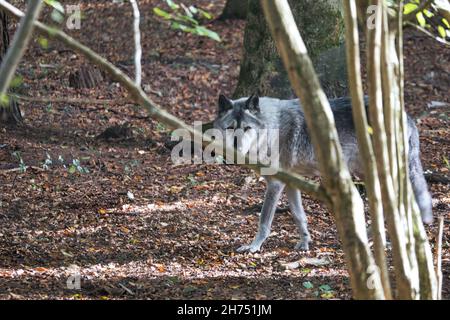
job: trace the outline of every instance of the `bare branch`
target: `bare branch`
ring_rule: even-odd
[[[349,85],[352,101],[352,110],[359,148],[362,156],[365,175],[364,179],[367,190],[372,221],[372,229],[374,244],[375,260],[380,269],[380,274],[384,292],[386,299],[392,299],[392,296],[385,253],[385,245],[386,241],[381,193],[376,164],[371,140],[369,134],[369,126],[366,114],[360,66],[361,66],[360,57],[357,10],[355,1],[351,0],[344,0],[344,14],[346,29],[347,67],[348,67]]]

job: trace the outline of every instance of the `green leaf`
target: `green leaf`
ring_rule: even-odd
[[[311,272],[312,270],[309,268],[304,268],[300,270],[302,271],[300,272],[307,274]]]
[[[418,5],[414,3],[407,3],[406,5],[405,3],[404,9],[404,13],[405,15],[410,13],[417,9],[418,7]]]
[[[205,11],[201,9],[198,9],[198,10],[202,16],[209,20],[211,20],[213,17],[213,15],[208,12]]]
[[[178,15],[177,18],[177,20],[184,21],[190,23],[194,25],[198,25],[199,24],[198,21],[191,17],[184,15]]]
[[[329,285],[325,284],[320,286],[319,285],[319,289],[324,292],[328,292],[333,290],[332,289]]]
[[[446,37],[446,31],[444,27],[440,26],[438,26],[438,31],[441,37],[441,38],[445,39]]]
[[[434,16],[434,14],[430,11],[425,9],[425,10],[422,11],[425,15],[426,16],[430,18]]]
[[[178,10],[180,6],[171,0],[166,0],[167,5],[173,10]]]
[[[77,171],[77,167],[74,165],[70,165],[69,170],[68,169],[69,173],[73,174]]]
[[[183,4],[181,4],[181,6],[184,11],[186,15],[187,16],[191,18],[193,18],[193,15],[189,8],[187,7]]]
[[[448,21],[446,20],[448,19],[443,18],[442,21],[448,29],[449,27],[450,29],[450,25]]]
[[[22,76],[18,75],[16,75],[12,80],[10,86],[12,88],[16,88],[20,86],[23,82],[23,80]]]
[[[308,281],[302,283],[303,287],[305,287],[307,289],[312,289],[314,287],[312,283]]]
[[[1,106],[5,107],[9,106],[10,102],[10,99],[8,95],[6,94],[1,94],[0,97],[0,102]]]
[[[188,6],[190,7],[188,8],[191,13],[195,15],[196,14],[197,14],[199,10],[194,6],[190,5],[192,6]]]
[[[51,14],[51,16],[52,20],[58,23],[62,23],[64,20],[64,15],[59,11],[55,9],[54,9]]]
[[[38,40],[38,42],[43,49],[48,49],[49,43],[47,38],[43,37],[39,37]]]
[[[176,29],[181,30],[185,32],[193,33],[194,31],[194,29],[187,26],[183,24],[177,22],[173,22],[171,25],[172,28],[178,30]]]
[[[199,26],[195,27],[195,33],[199,35],[208,37],[216,41],[221,42],[221,38],[220,37],[217,33],[206,28],[202,26]]]
[[[45,3],[61,13],[64,14],[65,11],[64,8],[60,2],[55,0],[44,0]]]
[[[417,16],[417,20],[420,26],[425,27],[426,25],[426,21],[422,12],[418,12],[420,13],[417,13],[416,18]]]
[[[153,12],[157,15],[163,18],[168,20],[172,18],[172,15],[169,13],[163,10],[156,7],[154,9],[153,7]]]
[[[334,296],[333,292],[329,291],[327,292],[326,292],[322,294],[321,295],[322,298],[326,299],[330,299],[334,298]]]
[[[450,168],[450,163],[448,159],[444,156],[443,155],[443,160],[445,165],[446,165],[447,168]]]

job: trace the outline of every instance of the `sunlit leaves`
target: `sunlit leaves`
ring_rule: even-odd
[[[202,26],[199,26],[195,28],[194,33],[195,33],[201,36],[206,36],[214,40],[219,42],[221,41],[220,37],[217,33],[206,28]]]
[[[433,33],[439,41],[445,42],[450,39],[450,27],[449,22],[445,18],[443,13],[450,14],[450,4],[448,0],[435,0],[428,6],[417,12],[421,5],[423,1],[421,0],[410,0],[405,3],[403,13],[405,15],[412,14],[416,11],[415,18],[415,24],[418,24],[422,29]]]
[[[53,0],[44,0],[44,3],[53,8],[51,15],[52,20],[58,23],[62,23],[64,21],[64,17],[65,11],[63,6],[59,1]]]
[[[417,20],[420,26],[425,27],[426,25],[426,21],[424,16],[422,12],[418,12],[420,13],[417,13],[416,18],[417,16]]]
[[[168,20],[171,19],[172,19],[172,15],[165,11],[159,8],[155,7],[156,8],[153,8],[154,13],[159,16],[163,18]]]
[[[221,40],[220,36],[215,32],[201,25],[201,19],[211,20],[214,17],[208,12],[193,6],[187,6],[182,3],[178,4],[171,0],[166,0],[166,2],[171,11],[171,13],[157,7],[153,8],[154,14],[166,20],[170,21],[170,25],[172,29],[184,31],[183,32],[195,34],[201,36],[207,37],[216,41],[220,42]]]

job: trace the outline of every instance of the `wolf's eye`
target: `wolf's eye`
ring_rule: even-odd
[[[244,128],[244,132],[246,132],[252,128],[248,126]]]

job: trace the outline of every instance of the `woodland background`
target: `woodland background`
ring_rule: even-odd
[[[263,201],[264,184],[251,171],[234,166],[216,165],[172,166],[170,132],[163,124],[153,120],[127,99],[125,90],[98,71],[101,80],[91,89],[78,89],[71,79],[82,69],[91,68],[84,58],[55,41],[35,37],[18,71],[23,80],[17,88],[18,92],[36,100],[40,97],[94,99],[105,101],[92,103],[21,102],[25,123],[20,127],[4,126],[0,130],[0,298],[68,298],[77,299],[170,298],[203,299],[207,298],[292,299],[304,298],[347,299],[351,297],[346,268],[332,216],[322,205],[305,195],[304,201],[313,240],[313,249],[305,254],[291,250],[297,241],[295,227],[289,215],[282,212],[276,215],[272,234],[261,253],[241,255],[234,253],[239,244],[249,242],[257,227],[256,207]],[[143,87],[157,103],[188,123],[198,120],[208,122],[215,117],[217,96],[221,93],[231,95],[237,86],[245,20],[212,20],[206,26],[220,35],[222,42],[174,30],[153,13],[154,6],[163,7],[162,1],[140,0],[143,59]],[[418,31],[405,29],[405,90],[406,108],[417,120],[421,136],[422,163],[431,172],[429,184],[434,200],[434,215],[445,215],[443,250],[443,299],[449,299],[449,231],[448,227],[450,202],[448,181],[438,182],[435,177],[448,177],[450,168],[450,121],[449,117],[450,49]],[[80,30],[64,30],[99,53],[133,76],[132,12],[128,4],[119,4],[108,1],[76,1],[81,4],[83,18]],[[203,8],[218,18],[226,1],[200,1],[183,1]],[[68,290],[66,280],[78,270],[81,275],[81,290]],[[41,20],[50,21],[51,9],[46,8]],[[435,225],[426,228],[434,242]],[[104,131],[120,124],[121,130]]]

